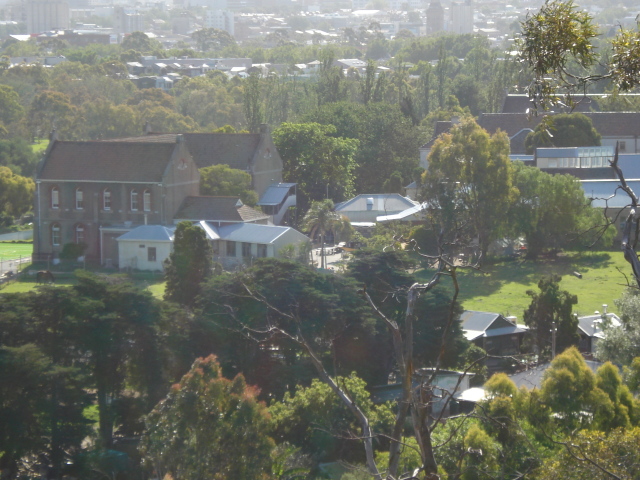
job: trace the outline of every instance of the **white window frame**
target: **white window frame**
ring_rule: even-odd
[[[75,208],[78,210],[83,210],[84,208],[84,199],[83,190],[80,188],[76,188],[75,193]]]
[[[61,228],[59,223],[53,223],[51,226],[51,242],[53,246],[59,246],[61,241]]]
[[[110,211],[111,209],[111,191],[108,187],[103,190],[103,210],[106,211]]]
[[[59,187],[55,186],[51,188],[51,208],[54,209],[59,209],[60,204],[59,201],[60,196],[60,192]]]
[[[130,193],[130,210],[133,211],[138,211],[138,207],[139,203],[138,193],[136,189],[132,189]]]
[[[75,235],[75,243],[78,244],[84,244],[85,242],[85,228],[83,224],[77,224],[74,231]]]
[[[143,209],[146,213],[151,211],[151,192],[147,189],[146,188],[143,192]]]

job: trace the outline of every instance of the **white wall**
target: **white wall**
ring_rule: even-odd
[[[163,261],[168,258],[172,250],[172,242],[142,241],[118,241],[119,253],[119,269],[130,268],[139,270],[154,271],[163,271]],[[148,247],[156,247],[156,261],[152,262],[148,261]]]

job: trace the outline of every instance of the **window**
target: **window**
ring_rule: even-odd
[[[135,189],[131,191],[130,203],[131,211],[138,211],[138,193]]]
[[[148,247],[147,251],[148,255],[148,261],[151,262],[155,262],[156,260],[156,247]]]
[[[108,211],[112,210],[111,209],[111,192],[108,188],[103,191],[103,210]]]
[[[151,194],[149,190],[144,190],[143,195],[143,208],[145,212],[149,212],[151,209]]]
[[[228,257],[235,257],[236,255],[236,242],[232,241],[227,241],[226,244],[226,253]]]
[[[251,257],[251,243],[242,242],[242,256],[245,257]]]
[[[80,224],[78,224],[75,229],[75,243],[80,244],[86,243],[85,242],[85,232],[84,225]]]
[[[54,222],[51,226],[51,241],[53,246],[59,246],[60,244],[60,225]]]
[[[84,207],[83,197],[83,193],[82,189],[78,188],[77,188],[75,192],[75,201],[76,205],[75,208],[79,210],[83,209]]]
[[[267,245],[265,244],[258,244],[257,247],[257,255],[259,258],[263,258],[267,257]]]
[[[54,209],[59,209],[59,191],[58,187],[53,187],[51,190],[51,208]]]

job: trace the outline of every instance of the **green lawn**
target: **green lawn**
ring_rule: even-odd
[[[39,154],[43,152],[47,147],[49,143],[49,139],[47,138],[42,138],[44,139],[39,139],[35,141],[36,142],[32,144],[32,149],[34,153]]]
[[[10,260],[16,259],[22,257],[30,257],[32,253],[33,249],[33,243],[22,243],[4,242],[0,242],[0,260]]]
[[[610,311],[615,311],[614,300],[620,298],[625,288],[627,280],[624,275],[630,276],[631,270],[628,263],[624,261],[622,251],[602,252],[570,253],[554,259],[541,259],[536,262],[522,259],[507,261],[483,267],[481,272],[459,271],[460,299],[465,309],[488,311],[517,316],[521,323],[523,312],[530,303],[530,297],[525,294],[527,290],[538,290],[537,283],[542,276],[554,273],[562,276],[560,288],[578,296],[578,304],[573,308],[580,316],[602,310],[602,304],[607,304]],[[575,277],[572,272],[582,273],[582,279]],[[422,274],[422,279],[427,278],[426,274]]]

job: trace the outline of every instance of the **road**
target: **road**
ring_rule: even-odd
[[[0,275],[2,275],[6,272],[11,271],[16,272],[21,269],[19,268],[20,264],[29,263],[31,262],[31,256],[25,256],[25,257],[14,259],[0,259]]]

